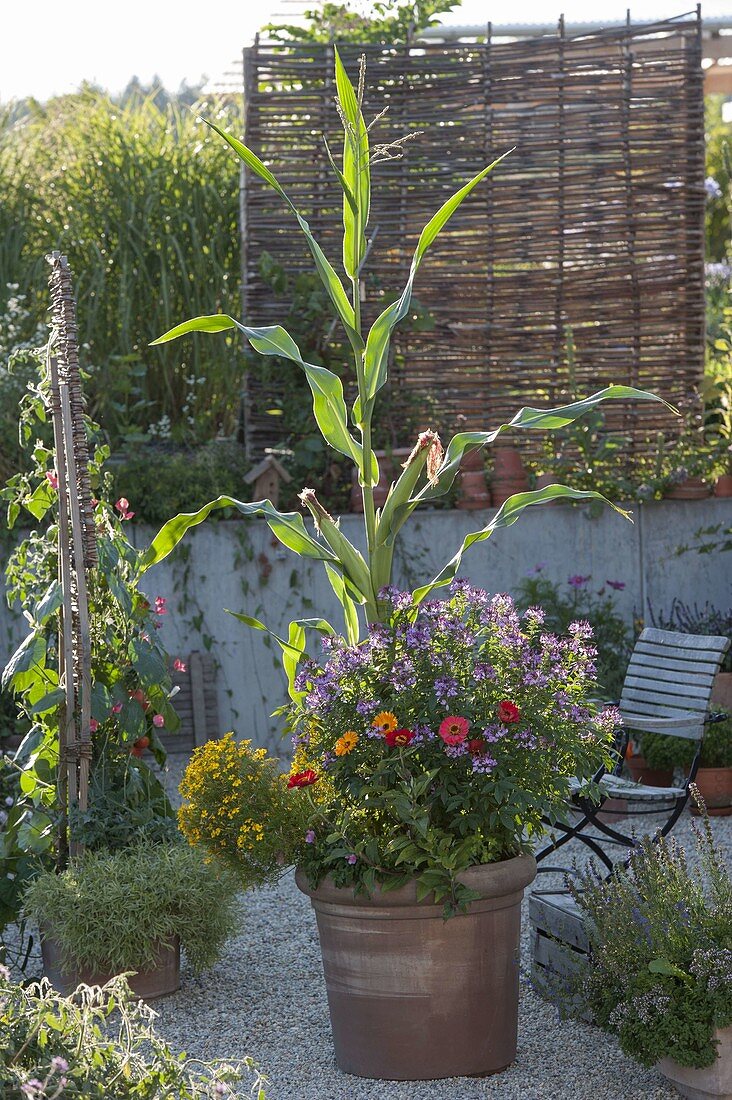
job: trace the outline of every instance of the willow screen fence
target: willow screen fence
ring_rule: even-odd
[[[566,359],[566,325],[571,326],[576,347],[576,385],[586,393],[612,381],[652,389],[676,403],[694,389],[704,366],[704,124],[699,15],[569,37],[560,22],[557,35],[507,42],[420,44],[393,48],[347,46],[340,51],[352,75],[363,51],[368,61],[365,104],[367,121],[387,103],[390,109],[380,129],[385,138],[421,129],[404,158],[375,166],[371,232],[376,232],[366,274],[366,320],[383,308],[385,291],[402,289],[420,227],[451,192],[506,148],[516,150],[465,202],[420,269],[414,293],[435,319],[433,332],[402,332],[398,340],[397,379],[399,394],[444,429],[486,427],[513,413],[519,404],[559,400],[572,390]],[[333,47],[317,45],[287,50],[259,41],[244,57],[246,139],[280,178],[334,262],[340,258],[341,197],[328,166],[321,133],[339,148],[341,137],[333,102]],[[309,269],[309,256],[294,222],[268,188],[248,172],[242,187],[244,309],[252,324],[281,322],[283,306],[260,276],[257,259],[264,249],[289,273]],[[656,433],[677,430],[666,410],[618,406],[607,417],[607,427],[630,436],[627,459],[656,447]],[[272,393],[261,381],[250,380],[246,414],[249,446],[256,453],[278,441],[277,421],[267,413]]]

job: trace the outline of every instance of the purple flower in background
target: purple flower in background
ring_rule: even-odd
[[[527,571],[527,576],[531,576],[539,574],[545,567],[549,563],[545,562],[538,563],[532,568]]]
[[[369,717],[378,706],[376,700],[359,700],[356,704],[356,712],[363,717]]]
[[[448,677],[440,677],[435,680],[434,688],[435,696],[440,704],[446,706],[450,698],[455,697],[458,693],[458,685],[455,679]]]
[[[583,587],[591,579],[591,575],[584,576],[577,574],[569,577],[567,583],[576,589]]]
[[[55,1072],[61,1072],[63,1073],[67,1071],[69,1067],[68,1062],[62,1057],[56,1056],[51,1059],[51,1069]]]
[[[722,195],[722,190],[718,182],[711,175],[705,178],[705,188],[706,194],[709,199],[719,199]]]
[[[357,861],[357,854],[351,853],[345,857],[347,864],[354,865]]]
[[[709,287],[728,284],[732,276],[732,268],[727,261],[709,263],[705,265],[706,285]]]
[[[613,589],[617,591],[622,591],[626,586],[625,582],[610,580],[606,580],[606,584]]]
[[[540,607],[533,606],[526,609],[524,613],[524,617],[528,624],[539,625],[545,621],[545,611]]]
[[[314,844],[316,835],[313,829],[308,829],[305,834],[305,842],[308,844]]]
[[[593,629],[589,622],[585,620],[577,620],[569,624],[568,628],[568,632],[573,638],[582,639],[591,639],[593,636]]]
[[[472,758],[472,769],[474,773],[490,774],[496,766],[496,760],[488,754],[482,754]]]
[[[475,665],[473,672],[473,677],[477,682],[490,681],[495,681],[497,678],[497,674],[495,668],[490,664],[486,662],[480,662]]]

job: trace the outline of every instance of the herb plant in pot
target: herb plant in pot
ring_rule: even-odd
[[[406,1078],[493,1073],[512,1061],[515,1051],[517,985],[517,916],[521,893],[535,871],[524,841],[547,818],[563,813],[571,776],[589,777],[606,755],[611,717],[588,726],[585,690],[593,674],[582,628],[567,640],[541,642],[535,616],[522,626],[509,603],[453,592],[440,613],[427,598],[456,577],[464,552],[516,521],[526,507],[558,499],[605,500],[597,492],[558,485],[510,495],[488,523],[466,535],[446,565],[408,596],[395,596],[391,587],[399,533],[417,507],[449,494],[463,459],[512,430],[563,428],[608,399],[659,400],[632,387],[614,386],[556,409],[525,408],[492,431],[459,431],[444,450],[435,431],[422,431],[378,510],[374,495],[381,475],[374,449],[374,409],[387,379],[392,333],[409,314],[414,282],[425,254],[462,203],[499,162],[486,166],[440,206],[418,238],[405,288],[396,300],[388,300],[366,333],[362,315],[372,165],[401,156],[406,137],[370,146],[372,129],[363,118],[365,68],[354,88],[335,50],[335,83],[344,135],[342,169],[333,162],[335,183],[343,193],[343,282],[273,172],[237,138],[218,130],[247,168],[277,193],[299,225],[353,354],[355,404],[347,409],[341,376],[305,360],[291,335],[280,325],[257,328],[220,314],[187,320],[159,338],[158,344],[195,332],[240,331],[259,354],[285,358],[302,369],[312,392],[314,417],[326,442],[356,465],[363,501],[364,551],[350,541],[310,487],[299,495],[315,529],[307,528],[300,513],[280,513],[269,500],[247,502],[224,496],[169,521],[156,536],[141,563],[148,569],[168,555],[189,530],[204,521],[214,509],[232,507],[247,516],[264,518],[281,544],[302,557],[322,562],[343,612],[343,640],[323,617],[294,620],[283,637],[246,613],[236,616],[252,628],[270,633],[282,650],[292,705],[287,718],[298,734],[298,755],[289,780],[293,806],[306,805],[310,822],[295,858],[322,923],[325,969],[338,1004],[333,1020],[340,1065],[365,1075]],[[306,665],[299,675],[309,629],[325,637],[335,663],[362,663],[340,711],[331,713],[326,685],[334,680],[334,665]],[[373,1030],[344,1036],[337,986],[343,976],[372,966],[363,1005]],[[334,905],[380,929],[384,955],[378,962],[363,955],[364,936],[349,936],[336,947],[329,937]],[[241,823],[244,848],[263,844],[253,826],[267,823],[253,814]],[[438,989],[428,975],[448,957],[455,963],[450,981]],[[455,631],[455,654],[438,618],[442,612]],[[353,1022],[360,1012],[358,1000],[341,989]],[[470,982],[472,1012],[465,1013],[463,983]],[[409,954],[421,950],[423,966],[409,969]],[[240,806],[246,802],[247,782],[237,788]],[[498,949],[485,940],[486,928],[497,937]],[[384,677],[404,671],[398,687]],[[395,660],[386,670],[384,652]],[[482,966],[486,984],[476,984]]]
[[[685,1097],[730,1100],[732,1091],[732,887],[723,854],[717,848],[707,819],[701,829],[695,826],[696,859],[693,866],[673,839],[645,840],[632,854],[627,869],[620,867],[608,881],[595,869],[585,872],[571,889],[583,913],[591,950],[589,964],[578,973],[578,990],[600,1027],[616,1035],[624,1052],[645,1066],[656,1066]]]
[[[88,851],[73,859],[63,872],[43,871],[27,888],[24,903],[26,917],[36,920],[41,930],[45,974],[56,988],[66,995],[80,983],[103,986],[113,975],[134,970],[129,984],[135,994],[148,1000],[173,992],[180,986],[180,946],[196,971],[215,963],[228,936],[234,931],[236,882],[232,875],[218,865],[206,862],[201,852],[179,841],[167,844],[141,844],[114,851]]]

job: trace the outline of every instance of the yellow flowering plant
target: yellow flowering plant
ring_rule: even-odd
[[[236,871],[245,887],[259,885],[277,878],[283,868],[294,862],[295,852],[300,848],[307,823],[304,801],[292,800],[287,777],[281,773],[279,760],[262,748],[254,749],[249,740],[236,741],[232,732],[222,738],[207,742],[195,750],[180,785],[183,801],[178,814],[179,826],[190,844],[204,850]]]

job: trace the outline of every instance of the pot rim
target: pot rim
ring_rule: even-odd
[[[352,887],[336,887],[330,875],[323,879],[317,887],[312,887],[304,870],[298,867],[295,874],[295,881],[300,890],[314,901],[332,903],[345,906],[390,908],[422,906],[428,908],[436,905],[432,892],[418,902],[416,892],[416,879],[397,889],[384,892],[378,884],[370,895],[366,893],[355,894]],[[517,856],[492,863],[473,866],[458,874],[458,881],[467,886],[480,892],[481,899],[500,898],[523,890],[536,878],[537,868],[535,857],[531,854],[523,853]]]

